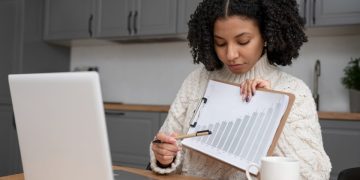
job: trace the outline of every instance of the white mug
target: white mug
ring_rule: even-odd
[[[261,167],[260,167],[256,164],[250,164],[246,170],[246,176],[248,180],[252,180],[249,171],[251,167],[255,167],[259,170],[260,174],[260,179],[263,180],[300,180],[299,163],[297,160],[291,158],[285,157],[271,156],[267,156],[269,157],[263,157],[261,160]]]

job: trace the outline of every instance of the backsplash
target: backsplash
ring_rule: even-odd
[[[171,104],[181,84],[186,76],[199,65],[193,65],[187,42],[182,42],[140,43],[118,44],[116,43],[112,44],[93,46],[73,46],[71,57],[71,70],[75,69],[75,67],[94,66],[98,67],[101,79],[103,97],[104,101],[111,102],[119,102],[135,104],[153,104],[166,105]],[[314,68],[316,59],[321,60],[321,76],[319,77],[320,111],[328,111],[345,112],[349,111],[349,104],[348,91],[341,85],[341,78],[343,75],[343,69],[351,58],[360,57],[360,35],[345,35],[343,36],[309,36],[309,42],[302,47],[299,58],[289,67],[281,68],[285,71],[303,80],[311,89],[313,88]]]

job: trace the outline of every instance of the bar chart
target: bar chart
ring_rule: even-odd
[[[191,148],[241,169],[245,169],[249,164],[254,163],[260,165],[261,158],[267,155],[272,144],[278,128],[282,121],[282,118],[287,108],[289,101],[289,95],[285,94],[262,91],[257,91],[251,102],[245,102],[240,99],[239,87],[214,81],[210,81],[204,96],[206,103],[200,105],[198,110],[194,114],[194,118],[191,122],[196,122],[196,126],[191,126],[188,133],[204,130],[208,130],[212,131],[212,135],[185,139],[181,143],[186,147]],[[257,174],[257,170],[250,170],[250,173]]]
[[[260,162],[260,158],[266,154],[268,148],[264,147],[269,144],[264,144],[264,142],[269,142],[272,138],[272,129],[276,128],[278,124],[278,120],[276,118],[276,114],[280,114],[280,103],[276,103],[274,106],[266,110],[259,112],[254,112],[250,115],[246,115],[241,118],[238,118],[233,121],[223,121],[215,124],[211,124],[204,126],[197,126],[196,129],[198,131],[208,129],[213,132],[211,136],[204,136],[192,139],[195,143],[200,143],[204,146],[215,149],[215,150],[226,154],[229,156],[240,157],[253,162]]]

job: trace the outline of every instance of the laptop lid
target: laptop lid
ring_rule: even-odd
[[[95,72],[71,72],[63,73],[23,74],[9,75],[9,80],[11,95],[15,116],[21,154],[25,178],[27,180],[46,180],[50,179],[55,180],[78,180],[82,179],[91,180],[113,180],[113,176],[110,153],[107,135],[103,104],[98,74]]]

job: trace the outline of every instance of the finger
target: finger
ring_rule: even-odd
[[[252,96],[254,96],[256,91],[256,89],[258,85],[260,82],[258,79],[255,79],[252,84],[251,86],[252,92]]]
[[[246,97],[246,102],[249,102],[252,95],[252,87],[251,87],[253,83],[253,80],[248,80],[247,88],[246,93],[247,94]]]
[[[181,146],[180,148],[177,143],[173,144],[168,143],[164,142],[160,142],[162,143],[154,143],[152,144],[152,148],[154,152],[159,153],[165,155],[172,154],[176,154],[177,152],[181,150]],[[163,150],[170,151],[168,152],[164,152]],[[169,154],[166,154],[167,153]]]
[[[261,80],[258,84],[257,88],[258,87],[259,88],[263,88],[270,89],[271,88],[270,83],[270,81],[265,80]]]
[[[163,133],[159,133],[156,135],[156,139],[160,140],[162,143],[176,144],[176,140],[175,137],[169,136]]]
[[[245,80],[243,83],[242,96],[242,98],[245,102],[245,98],[247,97],[247,87],[249,82],[247,81],[249,80]]]
[[[242,95],[243,91],[244,82],[240,84],[240,95]]]
[[[168,150],[161,148],[154,148],[153,152],[155,152],[153,153],[159,156],[176,156],[177,152],[168,151]]]
[[[160,156],[175,156],[177,153],[177,151],[170,151],[165,148],[159,147],[158,143],[157,145],[156,143],[152,148],[153,151],[155,155]]]
[[[245,90],[247,85],[246,82],[247,81],[245,81],[241,83],[240,88],[240,92],[241,100],[244,101],[245,101],[246,94]]]
[[[170,153],[175,153],[175,154],[181,149],[176,145],[164,143],[158,143],[160,144],[156,144],[157,148],[161,149],[162,150],[168,151]]]

